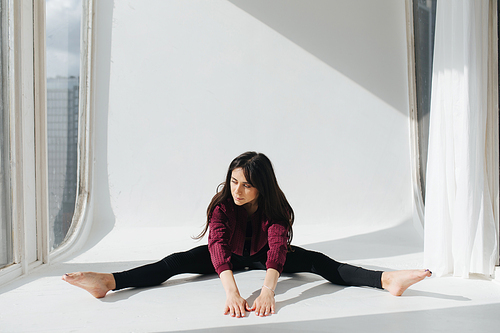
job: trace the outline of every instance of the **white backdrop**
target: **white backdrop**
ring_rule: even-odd
[[[319,26],[310,45],[292,41],[301,31],[271,29],[273,17],[267,17],[265,23],[229,1],[136,1],[115,1],[112,11],[112,23],[97,21],[97,77],[103,90],[108,82],[102,76],[109,70],[109,96],[98,90],[96,98],[96,118],[95,221],[102,224],[114,217],[116,226],[200,226],[204,223],[206,207],[234,157],[248,149],[265,153],[274,163],[278,179],[296,213],[296,224],[328,223],[342,229],[355,229],[361,233],[395,225],[412,218],[407,89],[406,42],[404,1],[355,1],[293,1],[291,21]],[[327,50],[328,59],[320,56],[313,47],[335,42],[335,47]],[[318,17],[299,17],[304,8]],[[342,29],[325,23],[345,22]],[[111,58],[110,65],[103,65],[107,57]]]

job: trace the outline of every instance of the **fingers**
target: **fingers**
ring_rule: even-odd
[[[273,303],[274,304],[259,305],[255,305],[254,303],[255,311],[255,315],[261,317],[268,316],[275,313],[275,304]]]
[[[261,307],[256,309],[256,313],[255,311],[256,316],[264,317],[265,316],[271,315],[271,310],[270,306],[263,306]]]
[[[245,311],[244,307],[236,306],[232,308],[231,307],[230,316],[233,317],[237,317],[237,318],[241,317],[245,317]]]
[[[241,312],[238,307],[231,307],[225,311],[224,314],[225,315],[229,314],[232,317],[239,317],[241,316]]]
[[[248,302],[246,305],[246,310],[250,312],[255,310],[255,301],[253,305],[251,306],[253,307],[249,307]]]
[[[230,302],[225,306],[224,311],[224,315],[228,315],[228,314],[232,317],[245,317],[247,311],[255,311],[255,315],[261,317],[270,316],[271,314],[275,314],[275,303],[273,298],[271,301],[267,300],[258,299],[255,300],[251,308],[246,301],[240,302]]]
[[[247,307],[248,309],[248,305],[246,302],[243,304],[238,304],[226,305],[224,309],[224,315],[228,315],[228,314],[232,317],[245,317],[246,309]]]

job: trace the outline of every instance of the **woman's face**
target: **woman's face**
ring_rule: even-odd
[[[247,211],[255,211],[257,208],[257,202],[259,191],[249,183],[246,179],[242,168],[237,168],[232,171],[231,180],[231,191],[235,204],[241,206],[246,205]]]

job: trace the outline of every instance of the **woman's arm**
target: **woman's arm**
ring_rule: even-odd
[[[267,229],[268,237],[268,241],[269,249],[267,253],[267,259],[266,264],[267,270],[264,282],[259,296],[255,301],[250,310],[255,311],[257,316],[267,316],[275,313],[275,289],[280,275],[286,260],[288,233],[288,229],[286,225],[282,223],[274,223]]]
[[[221,207],[222,206],[217,206],[212,213],[209,226],[208,247],[213,265],[218,275],[225,270],[232,270],[231,259],[231,249],[229,245],[231,238],[232,231],[230,226],[231,222]]]
[[[233,317],[245,317],[245,310],[249,310],[249,306],[245,299],[241,297],[234,278],[232,270],[231,257],[231,250],[229,246],[231,235],[231,229],[228,225],[235,221],[234,215],[230,220],[227,215],[221,204],[213,210],[210,220],[210,225],[208,241],[208,246],[212,262],[217,273],[218,273],[226,293],[226,301],[224,311],[225,315],[229,314]]]
[[[264,282],[259,296],[255,301],[250,311],[255,311],[256,315],[261,317],[270,315],[275,313],[275,295],[274,291],[277,285],[278,279],[280,274],[277,270],[272,268],[268,268],[266,274]]]
[[[224,310],[224,315],[230,314],[233,317],[245,317],[245,311],[250,311],[249,305],[245,299],[241,297],[234,278],[232,270],[224,270],[219,276],[222,282],[224,288],[226,292],[226,302]]]

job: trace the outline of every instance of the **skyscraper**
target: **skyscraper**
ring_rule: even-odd
[[[75,207],[77,184],[78,140],[79,77],[57,77],[47,79],[47,126],[49,183],[49,204],[50,242],[51,248],[55,248],[63,242],[70,227]]]

